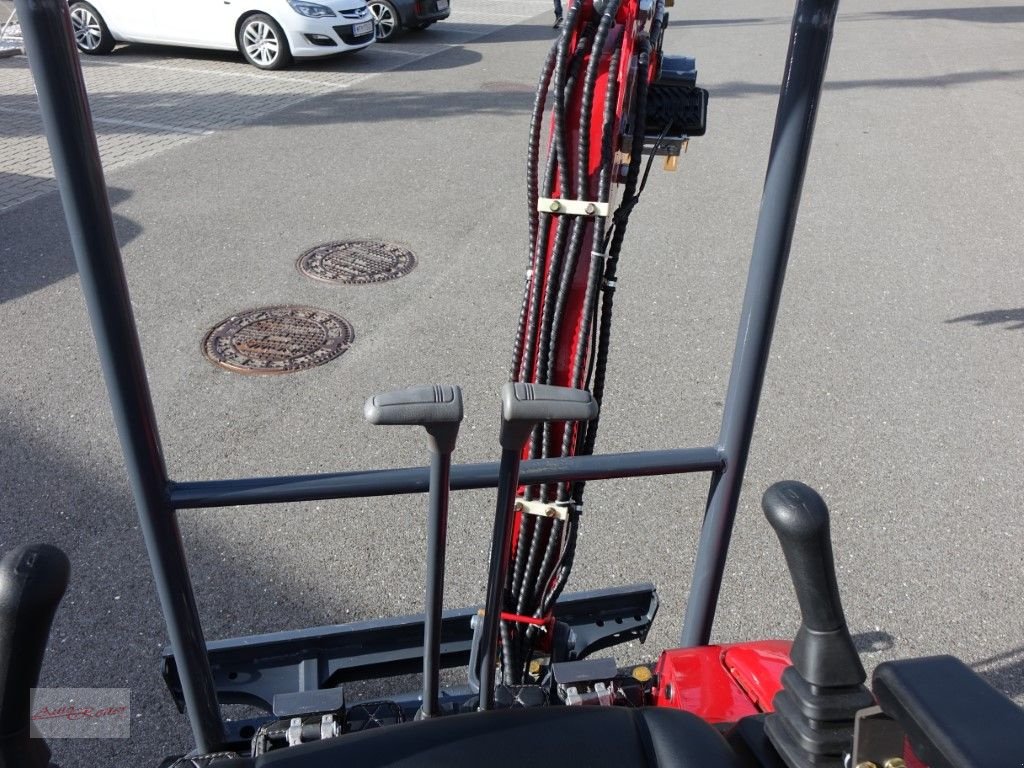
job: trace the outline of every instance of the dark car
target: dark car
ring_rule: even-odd
[[[436,22],[446,18],[450,15],[450,0],[367,0],[367,4],[375,20],[376,39],[380,42],[391,42],[404,29],[425,29]]]

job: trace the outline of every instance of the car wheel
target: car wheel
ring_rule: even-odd
[[[106,54],[111,52],[116,43],[107,26],[98,12],[92,6],[85,2],[74,2],[70,7],[71,22],[77,48],[82,52],[88,54]]]
[[[400,19],[394,6],[387,0],[370,0],[368,6],[374,19],[375,36],[378,42],[389,42],[395,39],[401,29]]]
[[[237,41],[239,50],[247,61],[258,68],[266,70],[279,70],[291,64],[292,58],[287,40],[280,26],[269,16],[262,14],[255,14],[246,18],[239,28]]]

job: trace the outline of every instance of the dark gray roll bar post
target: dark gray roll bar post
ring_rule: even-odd
[[[725,460],[725,468],[714,473],[699,542],[681,640],[683,647],[705,645],[709,642],[731,534],[746,465],[786,269],[839,0],[797,0],[768,166],[718,444]]]
[[[224,742],[224,730],[176,516],[169,499],[167,474],[95,137],[66,0],[15,0],[21,24],[75,256],[135,500],[169,636],[181,674],[185,702],[199,753],[212,752]]]

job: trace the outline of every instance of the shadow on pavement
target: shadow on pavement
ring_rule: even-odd
[[[472,40],[472,44],[489,43],[531,42],[549,40],[553,43],[558,39],[559,32],[552,28],[551,24],[546,22],[542,23],[519,23],[502,27],[495,27],[493,32],[489,32],[479,38]],[[460,24],[462,28],[469,30],[473,27],[486,26],[473,24]],[[400,38],[403,43],[412,40],[411,36]],[[542,16],[542,19],[548,19],[554,16]]]
[[[487,114],[504,115],[528,111],[533,105],[533,84],[523,84],[523,90],[514,90],[512,84],[497,83],[494,91],[474,91],[425,94],[414,92],[404,92],[381,94],[372,102],[367,102],[365,94],[349,92],[337,92],[306,101],[293,107],[261,118],[258,123],[265,125],[297,125],[347,123],[377,124],[395,121],[416,120],[424,121],[450,117],[459,117],[469,114]]]
[[[272,72],[264,72],[246,63],[239,53],[232,51],[221,51],[135,43],[120,45],[107,56],[90,58],[90,63],[145,63],[154,66],[172,64],[173,60],[184,61],[186,66],[190,63],[236,64],[238,69],[224,69],[223,74],[235,74],[257,78],[263,76],[269,79],[280,79],[307,73],[371,74],[392,71],[396,68],[394,59],[387,57],[389,47],[375,45],[368,48],[325,57],[296,59],[289,68]],[[441,57],[426,55],[419,61],[423,70],[452,69],[476,63],[482,58],[480,54],[457,45],[445,52],[457,55]],[[424,47],[436,47],[437,43],[424,42]]]
[[[825,91],[846,91],[860,89],[882,89],[951,88],[984,82],[1015,81],[1024,80],[1024,70],[980,70],[919,77],[887,78],[864,80],[826,80],[824,87]],[[738,98],[751,95],[777,95],[779,91],[778,84],[768,84],[732,81],[708,86],[712,98]]]
[[[674,20],[670,18],[668,27],[701,27],[752,26],[791,24],[791,17],[778,16],[780,17],[723,19],[696,19],[678,18]]]
[[[968,22],[993,23],[1024,23],[1024,4],[1013,6],[994,6],[922,9],[918,10],[902,10],[886,11],[870,15],[875,16],[887,16],[905,19],[935,19]]]
[[[971,323],[978,327],[990,326],[1004,324],[1006,330],[1024,330],[1024,307],[1014,309],[999,309],[965,315],[945,321],[947,324],[956,323]]]
[[[840,24],[856,21],[879,21],[888,19],[907,20],[941,20],[980,23],[1024,23],[1024,4],[1013,6],[993,6],[896,10],[846,14],[840,9]],[[791,24],[792,16],[722,19],[694,19],[678,18],[669,22],[670,27],[698,27],[751,26]]]
[[[102,147],[103,137],[122,133],[161,135],[195,133],[204,130],[225,130],[245,125],[327,123],[349,124],[387,122],[410,119],[427,120],[471,114],[514,114],[531,108],[535,82],[518,84],[496,84],[489,90],[430,93],[408,91],[376,93],[371,100],[362,90],[334,90],[321,96],[291,92],[261,96],[266,113],[253,115],[251,95],[224,92],[200,94],[181,92],[142,93],[134,92],[111,92],[90,94],[90,101],[96,129]],[[37,136],[41,128],[37,121],[0,121],[0,136]],[[35,97],[27,94],[6,97],[3,105],[9,109],[25,111],[37,109]],[[189,119],[182,114],[186,108],[192,113]],[[219,113],[222,124],[214,123]]]
[[[4,237],[0,244],[0,303],[24,296],[77,273],[60,199],[57,194],[49,194],[23,204],[7,212],[10,222],[3,225]],[[114,213],[114,221],[119,243],[123,246],[136,238],[144,230],[137,222]],[[115,205],[129,198],[132,192],[116,187],[109,187],[108,194],[111,204]],[[0,173],[0,188],[15,181],[14,174]]]
[[[859,653],[876,653],[892,650],[895,646],[895,639],[890,633],[879,630],[874,631],[866,631],[853,634],[852,638],[854,646]]]
[[[353,124],[381,123],[414,119],[421,121],[472,114],[504,115],[527,111],[532,107],[535,82],[489,81],[476,91],[452,91],[440,93],[425,93],[413,91],[377,92],[371,100],[362,89],[334,90],[321,96],[289,92],[261,96],[265,114],[252,116],[252,95],[225,92],[197,94],[184,91],[152,93],[124,92],[93,93],[90,98],[99,136],[128,132],[159,135],[206,130],[222,130],[249,125]],[[1024,70],[980,70],[931,76],[829,81],[824,85],[827,91],[874,89],[954,88],[983,82],[1024,81]],[[777,95],[778,84],[732,81],[710,86],[712,98],[740,98],[753,95]],[[37,129],[27,121],[0,123],[0,135],[36,135]],[[4,100],[8,109],[26,111],[36,109],[34,95],[15,95]],[[218,126],[206,116],[219,114],[231,116]],[[185,105],[194,117],[192,126],[182,116]],[[130,126],[120,127],[113,116],[132,121]]]
[[[167,636],[148,559],[108,411],[91,426],[70,421],[62,435],[38,423],[47,417],[20,409],[0,423],[0,549],[0,554],[22,543],[48,542],[64,549],[71,562],[71,580],[52,627],[40,683],[46,687],[127,687],[131,689],[132,739],[69,739],[51,743],[56,763],[65,766],[102,766],[155,765],[164,754],[181,753],[189,743],[187,719],[178,714],[160,676],[160,655]],[[265,541],[255,542],[247,535],[228,536],[212,519],[189,514],[181,525],[206,637],[213,639],[282,629],[282,624],[319,625],[345,621],[346,596],[343,582],[336,582],[328,595],[317,580],[282,568]],[[83,386],[65,394],[72,400],[92,399],[97,409],[109,409],[97,390],[96,369],[84,373]],[[337,516],[315,513],[320,532],[336,536]],[[342,572],[349,568],[343,563],[319,563]],[[292,514],[302,522],[306,513]]]
[[[1011,698],[1024,696],[1024,646],[969,664],[970,666],[996,688]]]

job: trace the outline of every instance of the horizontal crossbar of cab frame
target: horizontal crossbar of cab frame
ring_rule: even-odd
[[[423,614],[410,616],[334,625],[207,642],[207,651],[218,701],[222,704],[245,704],[272,711],[274,695],[329,688],[348,682],[375,679],[419,672],[422,666]],[[555,604],[554,618],[569,627],[572,640],[568,659],[582,659],[593,653],[632,640],[645,640],[660,603],[653,584],[639,584],[563,595]],[[470,620],[481,610],[475,607],[445,611],[441,619],[441,668],[450,668],[469,664],[473,633]],[[172,648],[164,648],[162,674],[180,712],[184,710],[184,698]]]

